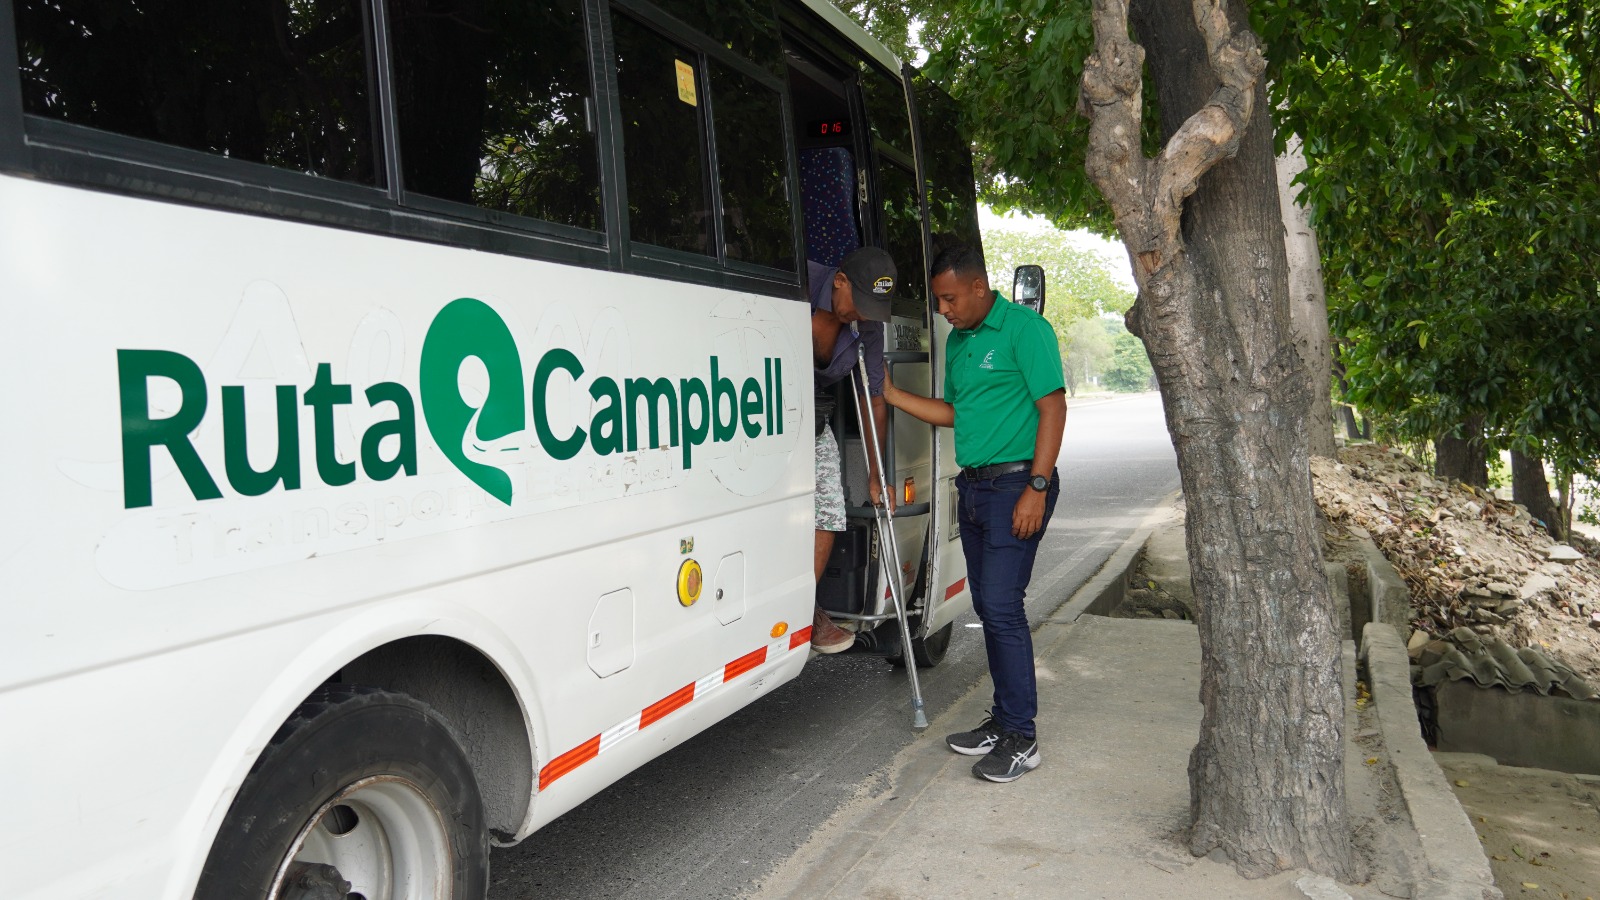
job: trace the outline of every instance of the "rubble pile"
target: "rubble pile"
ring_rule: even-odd
[[[1571,546],[1554,542],[1525,508],[1453,481],[1436,479],[1402,452],[1364,444],[1343,449],[1339,460],[1311,459],[1316,499],[1330,523],[1367,532],[1410,588],[1414,629],[1440,639],[1461,626],[1519,647],[1537,647],[1592,683],[1600,684],[1600,563]]]

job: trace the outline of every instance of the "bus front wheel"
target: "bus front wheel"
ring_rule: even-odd
[[[317,690],[282,726],[243,783],[226,816],[202,872],[195,900],[235,900],[242,897],[296,900],[359,896],[367,900],[481,900],[487,891],[488,844],[481,798],[469,761],[453,728],[429,707],[408,696],[369,687],[330,685]]]

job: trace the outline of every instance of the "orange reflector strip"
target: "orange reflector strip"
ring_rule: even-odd
[[[760,665],[765,661],[767,653],[766,647],[762,647],[726,665],[724,671],[724,681],[730,681],[742,674]]]
[[[540,790],[546,789],[557,780],[598,755],[601,737],[597,735],[577,747],[558,756],[540,770],[539,781]]]
[[[962,578],[950,586],[947,590],[945,596],[946,600],[950,599],[963,590],[966,584],[966,579]]]
[[[695,684],[691,683],[645,708],[641,714],[639,728],[643,728],[661,719],[692,701],[695,694]]]
[[[780,634],[775,642],[740,657],[724,666],[720,674],[714,670],[706,676],[679,689],[642,710],[636,719],[630,718],[553,759],[539,771],[539,790],[545,790],[565,775],[597,757],[601,752],[702,697],[708,696],[722,685],[763,665],[769,658],[782,659],[784,653],[809,644],[813,627],[807,626],[788,634],[787,649]]]

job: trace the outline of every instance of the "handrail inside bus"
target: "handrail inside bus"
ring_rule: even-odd
[[[930,359],[929,351],[886,351],[883,355],[885,362],[891,364],[905,364],[928,363]]]
[[[890,515],[894,518],[908,518],[927,514],[931,508],[931,502],[925,502],[897,505]],[[864,505],[862,506],[846,506],[846,519],[872,520],[875,516],[874,507]]]

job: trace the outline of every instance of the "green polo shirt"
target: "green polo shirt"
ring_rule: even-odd
[[[1033,455],[1039,416],[1035,401],[1065,387],[1058,340],[1051,325],[1038,313],[1008,301],[996,291],[994,306],[976,329],[953,331],[947,344],[944,399],[954,405],[956,462],[964,468],[1030,459]]]

